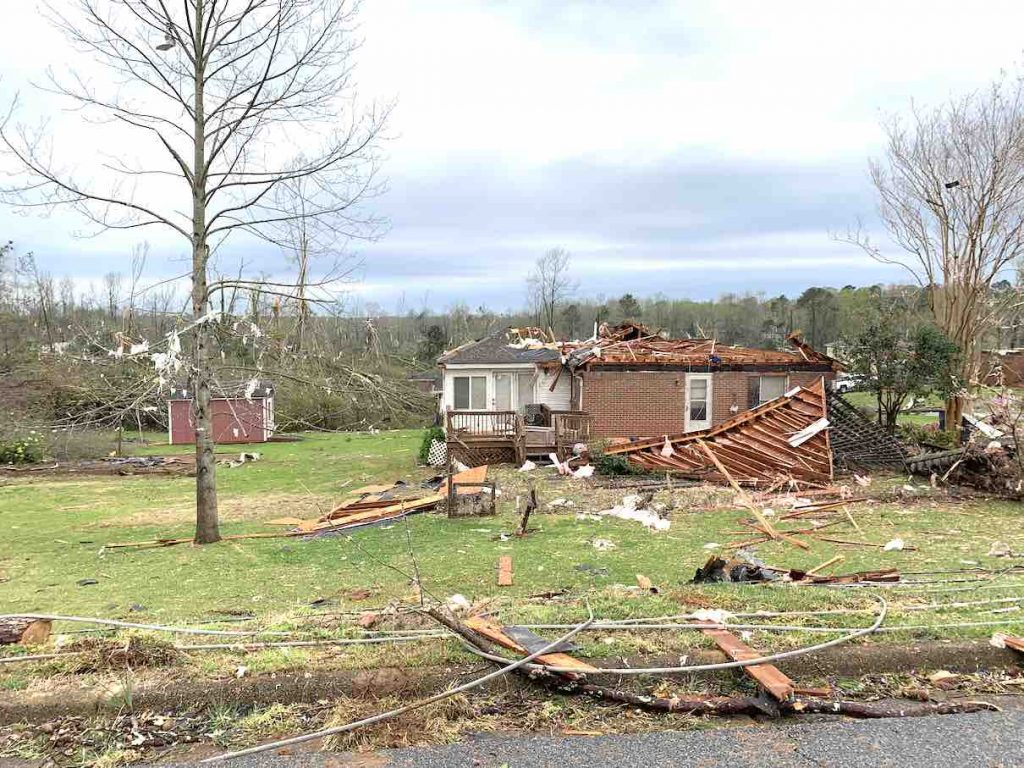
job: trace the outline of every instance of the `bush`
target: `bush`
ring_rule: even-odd
[[[936,429],[929,429],[923,426],[915,424],[902,424],[897,427],[897,435],[904,442],[914,444],[926,444],[948,449],[956,448],[959,444],[959,437],[956,431],[950,430],[941,431]]]
[[[45,444],[41,437],[35,430],[31,430],[26,435],[4,439],[0,439],[0,464],[29,464],[41,462],[45,455]]]
[[[611,455],[599,453],[591,457],[591,462],[594,466],[597,473],[601,475],[622,476],[647,474],[646,470],[633,464],[624,455]]]
[[[420,464],[427,464],[429,461],[429,452],[432,442],[436,440],[444,441],[445,437],[443,429],[438,426],[434,426],[425,430],[418,455],[418,460]]]

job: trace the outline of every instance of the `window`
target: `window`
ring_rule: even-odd
[[[455,376],[453,380],[453,405],[456,410],[486,410],[486,376]]]
[[[784,395],[787,389],[787,376],[754,376],[749,379],[749,407],[754,407]]]
[[[708,379],[704,378],[694,378],[689,381],[689,420],[692,422],[702,422],[707,420],[708,416]]]
[[[495,391],[494,396],[494,408],[498,411],[507,411],[512,409],[512,374],[508,373],[494,373],[494,380]]]
[[[526,406],[534,403],[534,390],[533,373],[527,374],[519,374],[517,378],[518,411],[523,414]]]

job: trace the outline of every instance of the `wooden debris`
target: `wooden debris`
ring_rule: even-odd
[[[508,636],[500,625],[488,619],[479,616],[466,619],[464,623],[466,627],[498,645],[524,655],[528,655],[528,651]],[[536,662],[545,666],[566,667],[575,669],[582,673],[596,671],[597,668],[576,659],[566,653],[550,653],[537,657]],[[576,677],[571,673],[561,673],[571,678]]]
[[[814,575],[825,569],[846,559],[844,555],[838,555],[807,571],[807,575]]]
[[[497,582],[498,586],[513,586],[512,558],[508,555],[503,555],[499,557],[498,566],[498,573]]]
[[[4,619],[0,619],[0,644],[42,645],[49,639],[52,625],[51,621],[19,617]]]
[[[518,537],[523,537],[527,535],[528,531],[528,524],[530,516],[538,508],[538,500],[535,487],[531,484],[527,500],[519,525],[514,534]]]
[[[772,664],[761,664],[743,667],[744,672],[751,677],[778,701],[788,701],[794,694],[794,682]],[[701,633],[711,638],[730,659],[736,661],[744,661],[761,658],[761,654],[748,646],[728,630],[722,629],[704,629]]]
[[[807,482],[832,482],[832,457],[828,429],[817,429],[796,447],[790,444],[790,437],[827,418],[824,382],[819,380],[809,387],[797,387],[784,395],[740,414],[711,429],[668,437],[667,442],[672,448],[671,455],[663,450],[667,440],[662,437],[607,447],[605,454],[624,455],[633,463],[653,471],[671,471],[696,479],[726,482],[735,487],[741,485],[772,485],[778,483],[780,477]]]

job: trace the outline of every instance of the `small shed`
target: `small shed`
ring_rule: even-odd
[[[256,443],[268,441],[275,432],[273,385],[261,382],[254,389],[247,385],[218,393],[211,400],[211,409],[214,443]],[[193,411],[193,394],[186,386],[173,389],[168,402],[168,435],[170,444],[195,444],[195,425]]]

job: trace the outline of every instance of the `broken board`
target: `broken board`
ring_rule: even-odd
[[[508,555],[503,555],[499,558],[498,565],[498,578],[497,580],[498,586],[513,586],[512,558]]]
[[[496,644],[524,655],[529,655],[528,651],[505,633],[502,626],[483,617],[471,617],[464,622],[467,627]],[[549,653],[538,657],[535,661],[541,665],[571,668],[583,673],[596,671],[597,668],[576,659],[566,653]]]
[[[794,692],[794,685],[792,680],[772,664],[762,664],[743,667],[744,672],[779,701],[786,701],[791,698]],[[722,629],[703,629],[702,633],[712,639],[716,644],[732,661],[745,661],[761,658],[761,654],[748,646],[728,630]]]

